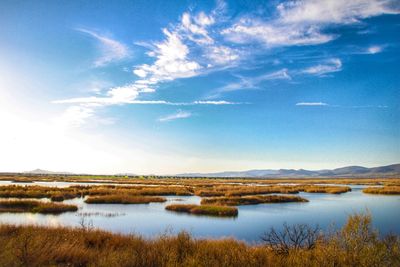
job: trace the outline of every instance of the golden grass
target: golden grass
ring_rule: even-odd
[[[233,197],[225,197],[205,198],[201,200],[201,205],[226,205],[230,206],[245,205],[252,205],[266,203],[274,203],[297,202],[308,202],[308,200],[304,198],[298,196],[284,195],[267,195],[265,196],[255,196]]]
[[[220,206],[204,205],[181,204],[171,204],[173,205],[169,205],[164,209],[171,211],[180,212],[198,215],[205,215],[223,217],[234,217],[238,215],[238,211],[237,208]]]
[[[142,196],[119,195],[103,195],[101,196],[89,196],[85,201],[86,203],[93,204],[147,204],[153,202],[164,202],[167,200],[166,199],[162,197]]]
[[[0,212],[27,212],[47,214],[57,214],[65,212],[73,211],[77,211],[78,209],[76,205],[57,204],[49,202],[45,202],[28,200],[0,200]]]
[[[72,199],[84,195],[83,191],[72,187],[62,188],[50,187],[33,185],[31,186],[9,185],[11,186],[0,186],[0,197],[8,198],[52,198],[56,201],[61,201],[67,199]]]
[[[300,186],[299,189],[301,191],[309,193],[323,193],[336,194],[340,194],[345,193],[351,191],[351,188],[348,186],[327,186],[311,185],[308,185],[304,186]]]
[[[400,195],[400,186],[386,186],[382,187],[370,187],[363,189],[364,194],[365,193],[371,194],[375,194],[394,195]]]
[[[310,266],[400,266],[400,243],[399,236],[391,236],[379,238],[375,231],[371,226],[371,222],[367,216],[354,215],[349,217],[348,221],[342,229],[336,230],[330,234],[321,233],[317,243],[311,248],[297,248],[290,246],[287,254],[277,254],[269,245],[257,244],[249,244],[233,239],[196,239],[186,232],[182,232],[175,236],[167,235],[162,235],[152,239],[146,239],[140,236],[115,234],[99,230],[61,227],[54,228],[35,226],[0,225],[0,266],[114,266],[152,267],[159,266],[197,266],[201,267],[218,266],[226,267],[231,266],[258,267],[273,266],[271,267],[286,266],[301,267]]]

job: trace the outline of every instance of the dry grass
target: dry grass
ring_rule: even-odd
[[[72,199],[84,195],[83,191],[76,188],[71,187],[63,188],[50,187],[40,186],[35,185],[29,186],[9,185],[11,186],[0,186],[0,197],[19,198],[52,198],[56,201],[61,201],[67,199]]]
[[[225,185],[221,186],[215,186],[211,188],[203,188],[195,190],[195,195],[203,197],[231,196],[244,196],[248,195],[271,194],[275,193],[288,194],[296,194],[300,192],[317,193],[323,193],[338,194],[347,192],[351,191],[351,188],[347,186],[335,186],[313,185],[271,185],[267,186],[251,185]]]
[[[231,266],[258,267],[273,266],[271,267],[286,266],[301,267],[308,266],[400,266],[400,241],[398,236],[391,236],[380,238],[371,227],[370,217],[361,215],[352,215],[344,227],[329,234],[321,233],[315,245],[309,248],[299,248],[289,245],[287,253],[281,254],[266,244],[251,245],[232,239],[210,240],[204,239],[194,239],[190,234],[182,232],[175,236],[167,235],[162,235],[153,239],[148,239],[135,235],[120,235],[98,230],[90,230],[74,228],[55,228],[31,226],[0,225],[0,266],[117,266],[148,267],[197,266],[202,267],[217,266],[226,267]]]
[[[309,185],[305,186],[300,186],[299,190],[304,192],[311,193],[323,193],[336,194],[340,194],[345,193],[351,191],[351,188],[347,186],[320,186],[312,185]]]
[[[221,186],[215,186],[212,188],[203,188],[195,191],[195,195],[203,197],[222,196],[236,196],[251,195],[259,194],[282,193],[291,194],[300,193],[296,186],[263,186],[241,185],[223,185]]]
[[[394,195],[400,195],[400,186],[386,186],[382,187],[369,187],[364,189],[363,192],[365,193],[371,194],[375,194]]]
[[[238,211],[237,208],[228,207],[220,206],[202,205],[180,204],[174,204],[166,206],[166,210],[186,213],[198,215],[205,215],[223,217],[234,217],[238,215]]]
[[[274,203],[297,202],[308,202],[308,200],[304,198],[298,196],[284,195],[269,195],[265,196],[255,196],[233,197],[227,197],[205,198],[201,200],[201,205],[226,205],[230,206],[247,205],[252,205],[266,203]]]
[[[47,214],[57,214],[65,212],[76,211],[78,210],[77,206],[73,205],[59,204],[48,202],[35,201],[29,200],[2,200],[0,203],[0,212],[27,212]]]
[[[119,195],[103,195],[101,196],[89,196],[85,201],[86,203],[93,204],[147,204],[153,202],[164,202],[167,200],[166,199],[162,197],[142,196]]]

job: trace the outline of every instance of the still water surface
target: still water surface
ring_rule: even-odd
[[[173,203],[190,204],[188,203],[200,204],[201,197],[194,196],[167,196],[168,201],[164,203],[157,203],[133,205],[107,204],[87,204],[81,199],[74,199],[63,202],[79,205],[79,211],[57,215],[46,215],[26,213],[15,214],[7,213],[0,214],[0,223],[32,224],[78,226],[82,220],[82,214],[86,214],[85,222],[93,225],[94,227],[121,233],[135,233],[150,237],[164,233],[175,233],[182,230],[190,231],[195,237],[210,237],[214,238],[227,237],[233,237],[251,242],[257,242],[262,233],[272,227],[280,229],[285,221],[289,224],[304,223],[312,225],[318,225],[324,229],[328,228],[334,223],[336,227],[342,226],[349,214],[369,210],[373,217],[373,225],[379,229],[380,233],[385,234],[392,232],[400,234],[400,196],[374,195],[361,193],[364,186],[352,186],[352,191],[341,195],[302,193],[298,195],[309,199],[309,203],[286,203],[239,206],[239,215],[235,218],[221,218],[180,214],[164,210],[165,206]]]

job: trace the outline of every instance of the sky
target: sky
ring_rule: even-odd
[[[400,163],[400,0],[356,0],[252,1],[248,0],[222,1],[163,1],[159,0],[111,1],[37,1],[1,0],[0,8],[0,171],[26,171],[38,168],[54,171],[101,174],[129,173],[138,174],[172,174],[190,172],[208,172],[259,169],[301,168],[314,170],[352,165],[375,166]]]

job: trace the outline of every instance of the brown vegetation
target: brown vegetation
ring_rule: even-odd
[[[28,200],[2,200],[0,203],[0,212],[27,212],[47,214],[57,214],[65,212],[73,211],[77,211],[78,209],[76,205],[57,204],[49,202],[36,201]]]
[[[233,217],[238,215],[238,211],[237,208],[220,206],[203,205],[181,204],[174,204],[166,206],[166,210],[178,212],[188,213],[198,215],[205,215],[223,217]]]
[[[76,188],[72,187],[61,188],[40,186],[35,185],[29,186],[11,185],[9,186],[0,186],[0,197],[9,198],[51,198],[55,201],[61,201],[65,199],[71,199],[82,196],[85,193]]]
[[[268,195],[264,196],[255,196],[233,197],[225,197],[205,198],[201,200],[201,205],[209,205],[207,204],[216,205],[226,205],[230,206],[245,205],[252,205],[266,203],[273,203],[296,202],[308,202],[308,200],[304,198],[298,196],[284,195]]]
[[[324,186],[312,185],[308,185],[306,186],[302,186],[298,189],[301,191],[309,193],[321,193],[338,194],[345,193],[351,191],[351,188],[347,186]]]
[[[164,202],[167,200],[166,199],[162,197],[140,196],[118,195],[103,195],[101,196],[89,196],[85,201],[86,203],[95,204],[147,204],[153,202]]]
[[[395,195],[399,195],[400,193],[400,186],[385,186],[383,187],[369,187],[364,189],[363,191],[364,193],[373,194],[380,194]]]
[[[321,232],[309,235],[307,229],[303,229],[304,235],[294,233],[295,227],[288,229],[296,242],[287,240],[283,242],[272,243],[266,239],[264,244],[252,245],[232,239],[211,240],[203,239],[194,239],[190,234],[182,232],[175,236],[163,235],[153,239],[147,239],[134,235],[120,235],[98,230],[71,228],[55,228],[31,226],[0,225],[0,266],[131,266],[135,267],[160,266],[220,266],[224,267],[233,266],[292,266],[296,267],[315,266],[400,266],[400,241],[398,236],[388,236],[380,239],[377,234],[371,227],[370,217],[362,215],[352,215],[344,227],[329,234],[325,234]],[[310,245],[306,242],[297,242],[296,237],[310,237]],[[281,253],[280,246],[285,246],[285,252]],[[282,237],[281,233],[277,232],[277,237]]]

